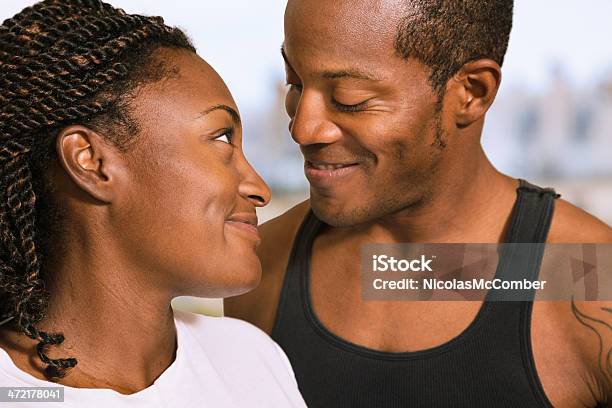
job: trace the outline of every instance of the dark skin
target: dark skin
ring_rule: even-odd
[[[305,171],[310,183],[310,199],[260,227],[263,243],[259,250],[265,276],[256,291],[225,301],[225,313],[248,321],[271,333],[291,245],[299,226],[309,208],[328,225],[315,239],[311,264],[311,297],[316,316],[329,331],[352,343],[381,351],[394,352],[423,350],[443,344],[460,334],[473,320],[482,302],[403,302],[363,301],[360,296],[359,253],[364,242],[429,242],[433,243],[502,242],[516,195],[517,180],[498,172],[486,157],[480,142],[485,115],[495,98],[501,79],[501,68],[493,61],[485,59],[469,62],[447,83],[441,109],[436,110],[438,98],[428,81],[429,70],[417,60],[398,58],[393,45],[398,20],[405,10],[399,1],[316,2],[304,0],[289,0],[286,12],[283,50],[289,87],[286,101],[291,133],[305,157]],[[535,302],[532,317],[532,339],[537,371],[547,396],[556,407],[591,407],[611,396],[611,374],[605,371],[606,352],[612,348],[612,331],[605,324],[588,321],[594,329],[578,320],[570,302]],[[612,229],[596,218],[565,201],[558,200],[548,239],[550,243],[612,243]],[[575,302],[575,309],[609,324],[612,320],[609,302]],[[330,165],[347,167],[332,171]]]
[[[245,159],[242,149],[241,127],[237,109],[229,91],[217,73],[197,55],[186,51],[159,49],[154,56],[174,63],[178,75],[138,88],[132,101],[133,117],[142,127],[137,141],[128,152],[120,152],[101,135],[86,127],[77,125],[64,128],[57,137],[57,161],[53,167],[53,180],[67,215],[61,247],[49,254],[53,281],[48,283],[51,295],[48,317],[38,325],[42,330],[63,331],[66,341],[49,351],[51,357],[77,357],[78,363],[60,383],[71,387],[109,388],[126,395],[147,388],[173,361],[176,348],[176,334],[170,302],[177,295],[221,297],[243,293],[259,284],[262,269],[255,250],[259,243],[255,208],[266,204],[270,197],[269,189]],[[43,380],[42,363],[35,354],[35,342],[17,332],[3,330],[0,344],[20,369]]]

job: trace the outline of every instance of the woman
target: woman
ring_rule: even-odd
[[[57,406],[150,406],[279,407],[304,406],[289,364],[281,349],[253,325],[227,318],[212,318],[171,310],[170,300],[177,295],[223,297],[239,294],[257,286],[261,272],[255,249],[259,241],[255,208],[268,203],[270,191],[246,161],[242,151],[240,119],[232,97],[218,74],[197,55],[182,31],[165,26],[161,18],[130,15],[97,0],[46,0],[24,10],[0,26],[0,323],[0,387],[64,386],[64,401]]]

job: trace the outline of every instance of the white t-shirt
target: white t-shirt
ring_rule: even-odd
[[[211,317],[175,310],[174,316],[177,332],[177,348],[175,361],[162,373],[152,385],[141,391],[127,395],[108,389],[74,388],[40,380],[17,368],[7,353],[0,347],[0,387],[64,387],[64,402],[25,402],[13,403],[15,407],[42,408],[46,407],[63,408],[83,407],[92,408],[151,407],[196,408],[246,407],[285,408],[306,406],[299,392],[292,369],[287,358],[279,346],[263,332],[247,322],[227,317]],[[0,407],[11,406],[11,403],[0,403]]]

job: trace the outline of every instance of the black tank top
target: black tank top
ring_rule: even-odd
[[[544,392],[536,371],[531,347],[530,328],[532,301],[484,301],[475,318],[465,330],[448,342],[432,348],[413,352],[383,352],[353,344],[333,334],[324,327],[313,312],[309,294],[310,262],[313,242],[323,223],[309,211],[296,236],[285,276],[272,337],[284,349],[294,369],[299,387],[308,406],[312,408],[359,407],[369,408],[382,407],[553,407]],[[508,230],[504,241],[511,243],[545,243],[557,195],[552,189],[544,189],[520,180]],[[535,279],[539,271],[539,259],[537,254],[527,268],[511,268],[524,274],[513,279]],[[499,267],[495,276],[500,277]]]

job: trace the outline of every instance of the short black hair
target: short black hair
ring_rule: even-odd
[[[400,21],[394,47],[401,58],[417,58],[431,69],[430,80],[432,86],[439,94],[443,94],[446,83],[467,62],[485,58],[493,60],[502,66],[508,43],[513,19],[513,0],[406,0],[410,11]]]

